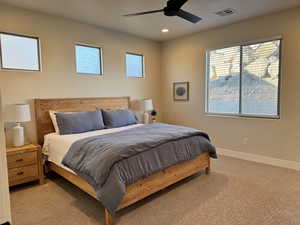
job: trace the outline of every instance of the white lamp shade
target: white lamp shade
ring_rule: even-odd
[[[141,104],[141,110],[146,111],[152,111],[153,109],[153,104],[152,99],[146,99],[142,101]]]
[[[27,122],[31,120],[30,106],[27,104],[19,104],[15,105],[15,108],[14,113],[15,113],[14,117],[14,121],[17,122]]]

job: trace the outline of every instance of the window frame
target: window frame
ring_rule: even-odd
[[[8,32],[2,31],[0,29],[0,70],[9,71],[16,71],[33,72],[42,72],[41,51],[41,47],[40,38],[35,36],[20,34]],[[38,64],[38,68],[37,70],[25,69],[11,68],[7,68],[3,66],[3,58],[1,44],[1,34],[14,36],[19,37],[34,39],[37,41],[37,48]]]
[[[136,53],[130,52],[125,52],[125,74],[127,78],[140,79],[144,79],[145,77],[145,58],[143,54]],[[128,76],[127,71],[127,53],[128,55],[141,56],[142,58],[142,75],[141,77],[133,76]]]
[[[76,74],[90,75],[99,76],[104,76],[104,72],[103,55],[103,48],[99,46],[90,44],[80,43],[78,42],[74,44],[74,48],[75,62],[75,70]],[[98,49],[100,54],[99,53],[100,70],[100,74],[93,73],[89,73],[79,72],[77,70],[77,59],[76,50],[76,46],[80,46],[85,47]]]
[[[279,37],[275,37],[267,39],[258,40],[235,44],[223,47],[205,50],[205,90],[204,111],[205,115],[210,116],[226,117],[247,118],[252,118],[275,119],[281,119],[281,101],[282,71],[282,51],[283,39],[280,35]],[[243,58],[243,46],[245,46],[265,43],[272,41],[280,41],[279,52],[279,62],[278,85],[277,96],[278,94],[277,103],[277,115],[268,115],[252,114],[248,114],[242,113],[242,80]],[[239,112],[235,114],[236,113],[222,113],[210,112],[208,111],[209,99],[209,74],[210,70],[209,61],[209,52],[212,51],[225,48],[229,48],[231,47],[240,47],[240,79],[239,84],[240,82],[239,89]]]

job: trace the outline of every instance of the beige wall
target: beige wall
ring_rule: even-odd
[[[0,30],[20,34],[31,35],[39,37],[41,42],[42,72],[34,72],[8,71],[0,70],[0,86],[3,92],[3,104],[10,104],[28,102],[32,103],[32,99],[37,98],[89,97],[108,96],[129,96],[133,99],[137,99],[146,97],[153,98],[157,110],[160,111],[160,44],[123,33],[116,32],[89,25],[77,23],[61,18],[54,17],[16,8],[0,5]],[[78,42],[95,45],[103,48],[104,73],[103,77],[92,75],[84,75],[76,74],[75,68],[74,44]],[[145,56],[146,79],[132,78],[125,77],[125,66],[124,55],[126,51],[141,53]],[[27,132],[30,141],[36,141],[34,121],[26,125]]]
[[[300,162],[300,133],[299,129],[300,119],[300,105],[299,101],[300,97],[300,77],[299,73],[300,55],[300,8],[297,8],[279,13],[257,18],[242,22],[199,33],[164,43],[162,47],[162,73],[163,84],[162,88],[163,92],[163,113],[165,122],[177,123],[202,129],[208,132],[211,136],[216,146],[227,149],[257,154]],[[209,49],[213,49],[247,41],[269,38],[282,35],[283,41],[282,83],[281,96],[281,120],[207,116],[204,113],[205,79],[205,51]],[[173,102],[172,97],[172,81],[190,81],[190,102]],[[248,143],[244,144],[244,138],[248,138]]]

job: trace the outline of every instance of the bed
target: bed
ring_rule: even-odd
[[[87,137],[98,135],[121,132],[142,126],[138,124],[125,127],[89,132],[84,134],[76,135],[70,135],[66,138],[54,133],[54,128],[49,115],[50,110],[66,112],[84,112],[97,109],[128,109],[130,101],[129,97],[110,97],[106,98],[95,98],[49,99],[35,99],[35,107],[37,126],[37,134],[39,143],[44,145],[47,156],[46,163],[49,169],[55,172],[87,193],[97,199],[97,195],[94,188],[84,179],[73,171],[66,167],[61,163],[64,156],[74,141]],[[124,197],[118,206],[117,211],[122,209],[150,195],[163,189],[200,171],[205,171],[207,175],[210,170],[210,157],[208,153],[204,153],[192,159],[179,163],[152,174],[148,177],[142,178],[127,186]],[[113,225],[113,217],[109,211],[105,208],[105,220],[107,225]],[[48,148],[51,144],[51,149]],[[50,153],[46,151],[51,151]]]

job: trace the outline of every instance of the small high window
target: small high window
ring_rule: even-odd
[[[128,77],[132,77],[143,78],[144,76],[144,59],[143,55],[136,54],[132,53],[126,53],[126,74]]]
[[[78,45],[75,45],[76,61],[76,71],[77,73],[90,74],[103,75],[102,58],[102,50],[101,48],[84,45]]]
[[[40,71],[40,58],[39,43],[39,39],[35,37],[31,37],[14,34],[0,33],[1,61],[1,69],[18,70]]]

